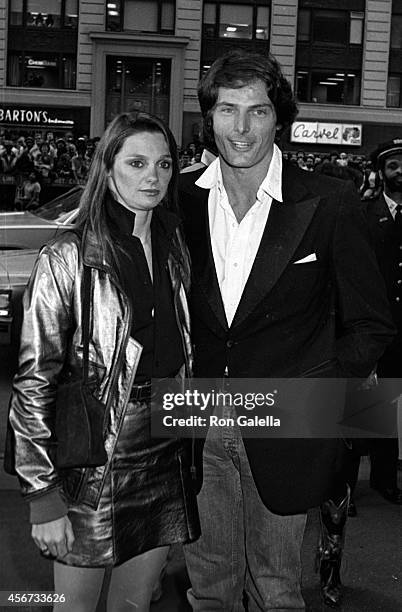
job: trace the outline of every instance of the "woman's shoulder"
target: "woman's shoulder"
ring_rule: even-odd
[[[69,230],[65,230],[60,233],[43,246],[39,254],[39,257],[44,256],[59,262],[63,262],[66,267],[70,270],[76,269],[81,256],[82,232],[70,229]]]

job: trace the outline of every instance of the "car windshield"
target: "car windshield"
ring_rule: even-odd
[[[31,212],[42,219],[44,219],[62,224],[65,219],[69,217],[68,213],[69,213],[78,207],[83,188],[81,186],[77,186],[66,193],[61,195],[54,199],[40,206]]]

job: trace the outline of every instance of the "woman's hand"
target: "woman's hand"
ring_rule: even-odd
[[[75,538],[70,520],[66,515],[58,519],[41,524],[33,524],[31,534],[35,543],[45,556],[59,557],[63,557],[72,550],[73,543]]]

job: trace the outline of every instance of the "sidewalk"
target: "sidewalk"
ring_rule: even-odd
[[[346,537],[346,548],[343,566],[344,604],[338,610],[342,612],[402,612],[402,508],[387,502],[369,488],[367,479],[360,479],[355,496],[359,516],[349,519]],[[0,490],[0,590],[52,590],[51,564],[40,557],[30,539],[26,506],[17,490]],[[152,612],[191,612],[184,595],[189,584],[181,548],[175,547],[164,584],[164,593],[162,599],[151,607]],[[317,576],[314,572],[314,554],[318,531],[318,511],[312,511],[309,516],[303,548],[303,590],[308,612],[330,612],[330,608],[323,605],[320,599]],[[51,608],[8,607],[3,610],[34,611],[47,611]],[[367,459],[363,458],[360,478],[367,478],[368,468]],[[106,612],[102,600],[96,612]]]

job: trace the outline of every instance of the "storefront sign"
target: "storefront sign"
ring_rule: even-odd
[[[297,121],[292,124],[291,131],[291,142],[299,143],[325,144],[330,145],[348,145],[361,146],[362,142],[362,124],[345,124]]]
[[[48,67],[57,67],[57,63],[56,61],[48,60],[37,60],[30,58],[27,61],[28,68],[29,67],[37,67],[41,68]]]
[[[68,117],[67,113],[71,115],[71,111],[65,111],[57,109],[43,108],[36,109],[0,106],[0,124],[15,125],[29,125],[45,127],[50,126],[72,128],[74,127],[74,120]]]

